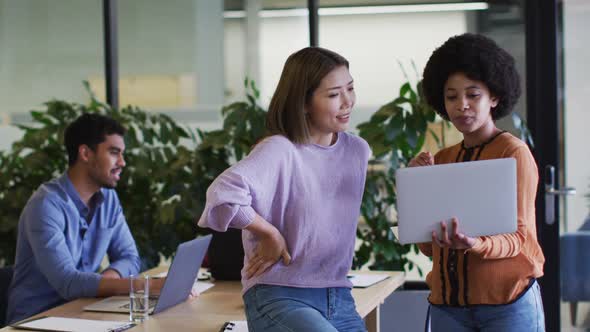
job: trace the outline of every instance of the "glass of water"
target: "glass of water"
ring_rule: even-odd
[[[150,280],[148,275],[132,275],[129,277],[130,283],[130,321],[137,322],[142,322],[148,318],[149,304],[149,286]]]

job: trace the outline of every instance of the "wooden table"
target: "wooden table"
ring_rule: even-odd
[[[216,281],[215,286],[203,293],[196,299],[182,303],[150,317],[147,321],[127,331],[132,332],[140,331],[149,332],[169,331],[174,332],[190,331],[201,332],[218,332],[224,322],[232,320],[245,320],[244,306],[241,294],[241,286],[240,282]],[[404,282],[404,272],[371,271],[362,273],[373,274],[386,274],[391,277],[368,288],[353,288],[352,293],[359,313],[365,320],[369,332],[379,332],[379,307],[388,296]],[[126,320],[127,316],[115,313],[84,312],[81,308],[100,299],[94,298],[84,298],[75,300],[44,312],[37,316],[45,315],[78,318],[105,320]],[[149,271],[149,275],[161,272],[161,267]],[[0,330],[1,331],[20,331],[9,327]]]

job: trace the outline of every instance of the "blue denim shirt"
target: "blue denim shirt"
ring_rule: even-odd
[[[22,212],[19,222],[14,274],[9,291],[7,321],[11,323],[77,298],[96,296],[101,275],[97,272],[106,253],[111,263],[108,269],[114,269],[123,277],[138,273],[140,268],[140,261],[136,246],[127,224],[116,192],[110,189],[102,189],[91,198],[93,209],[84,204],[66,173],[60,177],[44,184],[32,195]]]

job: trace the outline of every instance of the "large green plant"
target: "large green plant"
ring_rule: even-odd
[[[28,199],[40,184],[62,174],[67,168],[66,154],[63,144],[63,134],[66,126],[83,113],[87,112],[104,114],[115,118],[128,128],[125,159],[127,163],[117,189],[126,217],[146,266],[152,266],[159,261],[159,253],[168,256],[172,254],[179,242],[195,237],[194,214],[199,208],[188,197],[192,182],[199,178],[195,171],[200,162],[193,158],[193,152],[182,144],[180,140],[196,141],[189,129],[178,125],[166,115],[147,113],[135,107],[126,107],[118,110],[98,101],[92,95],[90,104],[84,105],[57,100],[46,102],[44,110],[31,112],[33,123],[18,126],[23,132],[22,138],[13,143],[11,151],[0,153],[0,257],[8,264],[12,263],[14,256],[18,218]]]
[[[198,150],[217,149],[225,149],[226,155],[234,161],[238,161],[248,154],[257,142],[265,136],[265,124],[266,112],[258,103],[260,93],[255,84],[255,82],[246,78],[244,82],[246,90],[246,101],[240,101],[232,103],[222,108],[223,124],[223,129],[206,132],[199,132],[203,141],[199,146]]]
[[[181,200],[176,204],[183,206],[187,204],[192,204],[191,208],[183,208],[192,212],[195,219],[200,216],[204,208],[206,200],[206,190],[214,179],[233,163],[242,159],[265,134],[264,120],[266,112],[258,105],[259,91],[253,81],[246,79],[244,83],[247,91],[247,101],[236,102],[224,107],[221,112],[224,120],[222,129],[210,131],[204,131],[197,129],[199,144],[195,150],[191,167],[194,178],[190,180],[190,187],[186,188],[189,201]]]
[[[45,104],[45,110],[31,112],[32,124],[19,126],[23,131],[23,137],[14,143],[10,152],[0,151],[0,263],[12,264],[16,243],[16,232],[19,215],[33,191],[42,183],[63,173],[67,167],[65,151],[62,144],[64,127],[84,112],[95,112],[112,116],[128,127],[126,165],[117,189],[129,224],[147,268],[158,263],[160,254],[169,257],[180,242],[193,238],[200,229],[195,226],[195,221],[203,210],[206,199],[206,190],[214,179],[233,163],[242,159],[265,134],[264,121],[267,112],[258,105],[259,92],[253,81],[246,79],[244,83],[247,91],[246,100],[233,103],[222,109],[223,129],[211,131],[192,130],[177,124],[165,115],[149,113],[131,106],[118,110],[100,102],[91,94],[89,106],[53,100]],[[402,246],[395,240],[389,228],[394,224],[396,195],[395,190],[395,169],[404,166],[423,146],[426,137],[429,133],[440,146],[444,146],[444,131],[450,124],[441,121],[442,140],[427,126],[435,120],[435,113],[424,101],[419,83],[414,87],[406,82],[400,89],[398,97],[382,107],[366,122],[359,125],[360,135],[368,141],[374,154],[368,173],[361,211],[366,227],[360,227],[357,233],[361,243],[354,260],[354,266],[358,268],[371,262],[370,268],[394,270],[412,269],[414,265],[407,257],[410,250],[417,251],[416,247]],[[515,127],[526,141],[532,145],[529,132],[521,118],[515,115],[513,119]]]
[[[408,253],[412,250],[417,251],[417,246],[401,245],[394,236],[390,229],[394,224],[394,219],[396,199],[395,182],[395,172],[400,167],[404,167],[422,148],[425,142],[426,136],[430,134],[440,144],[439,137],[427,126],[435,121],[436,113],[425,101],[421,91],[421,82],[417,84],[415,88],[408,82],[401,86],[398,97],[383,106],[371,116],[370,120],[358,125],[359,133],[371,146],[374,158],[370,163],[361,209],[361,214],[366,224],[367,228],[359,227],[356,235],[362,243],[356,253],[354,266],[358,268],[370,262],[369,269],[382,270],[411,270],[415,264],[408,259]],[[444,130],[446,124],[440,123]]]
[[[126,155],[127,164],[117,190],[146,267],[157,264],[160,253],[167,257],[172,254],[178,243],[194,237],[198,229],[193,223],[203,210],[206,198],[206,190],[214,179],[233,163],[244,157],[265,134],[264,123],[266,111],[258,105],[259,92],[253,81],[246,79],[247,100],[230,104],[222,109],[223,129],[206,132],[196,129],[196,136],[187,128],[180,126],[165,115],[150,114],[135,107],[128,107],[118,110],[99,102],[91,95],[90,105],[83,105],[56,100],[46,103],[46,110],[31,112],[34,124],[18,126],[24,131],[23,138],[14,143],[11,152],[0,152],[0,256],[11,264],[14,254],[17,222],[22,208],[34,190],[42,183],[61,174],[66,168],[65,152],[62,146],[63,132],[67,124],[85,112],[96,112],[112,116],[130,129],[126,139],[128,151]],[[400,96],[377,111],[370,121],[359,126],[360,133],[371,145],[377,161],[389,160],[390,165],[383,171],[369,171],[361,213],[370,229],[357,233],[363,243],[355,256],[355,267],[361,267],[372,257],[376,260],[370,268],[385,269],[401,269],[409,263],[405,257],[409,249],[396,243],[390,236],[390,212],[395,202],[393,179],[395,168],[406,163],[423,145],[427,129],[426,124],[434,119],[434,115],[408,83],[400,89]],[[196,145],[196,149],[189,149],[181,141],[190,145]]]
[[[44,110],[32,111],[32,124],[18,126],[23,132],[22,138],[14,143],[8,152],[0,151],[0,261],[11,264],[14,258],[18,218],[28,199],[40,184],[62,174],[67,168],[66,152],[63,146],[63,133],[67,125],[83,113],[94,112],[111,116],[128,128],[126,139],[127,151],[125,157],[127,165],[116,188],[146,269],[159,263],[160,254],[170,258],[179,243],[193,238],[197,232],[207,232],[195,226],[195,221],[203,210],[206,199],[206,190],[214,179],[234,162],[243,158],[264,135],[264,121],[266,112],[257,104],[259,92],[253,81],[246,80],[247,101],[232,103],[222,109],[224,124],[222,129],[211,131],[191,130],[176,123],[166,115],[145,112],[139,108],[129,106],[118,110],[100,102],[90,92],[91,102],[87,105],[55,100],[46,103]]]

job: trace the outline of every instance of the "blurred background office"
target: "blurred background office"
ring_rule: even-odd
[[[590,187],[590,156],[588,152],[590,113],[586,109],[586,96],[590,95],[589,73],[590,45],[585,41],[590,27],[590,2],[583,0],[542,1],[510,0],[483,1],[429,0],[171,0],[69,0],[49,1],[27,0],[0,0],[0,150],[10,149],[12,142],[20,137],[20,130],[13,125],[30,121],[29,111],[53,98],[82,103],[90,101],[81,81],[87,81],[100,100],[118,105],[136,105],[148,111],[166,113],[179,122],[203,129],[213,129],[221,126],[220,108],[228,103],[243,99],[246,92],[243,82],[246,77],[253,79],[261,90],[260,103],[267,107],[287,55],[310,44],[326,47],[342,54],[350,60],[358,101],[350,128],[366,120],[381,106],[396,97],[400,86],[408,80],[416,82],[430,53],[450,36],[467,32],[481,33],[490,37],[514,56],[523,79],[523,95],[515,111],[529,122],[534,137],[542,137],[546,127],[552,128],[546,143],[542,138],[536,139],[536,156],[542,174],[547,166],[545,148],[556,156],[557,182],[578,188],[575,194],[555,200],[556,226],[543,226],[547,217],[539,218],[539,233],[553,234],[548,237],[541,236],[550,266],[559,265],[558,235],[577,230],[586,218],[590,205],[585,197]],[[563,307],[564,314],[548,317],[549,321],[560,321],[565,330],[570,329],[570,314]],[[578,325],[590,325],[587,307],[582,306],[579,310]],[[559,271],[549,267],[546,272],[559,284]],[[417,263],[428,270],[429,259],[416,256]],[[514,131],[513,123],[509,118],[500,124],[503,128]],[[539,216],[545,212],[545,202],[537,204]],[[543,296],[559,298],[558,288]],[[420,279],[415,269],[408,275]],[[449,140],[461,139],[451,134]]]

